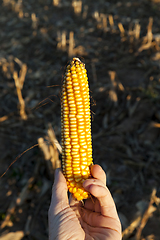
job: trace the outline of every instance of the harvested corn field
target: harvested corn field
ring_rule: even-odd
[[[77,56],[85,65],[88,73],[91,101],[91,116],[93,151],[93,162],[101,165],[107,174],[107,184],[114,198],[123,228],[123,239],[146,240],[158,240],[160,235],[160,94],[160,1],[156,0],[124,1],[89,1],[49,0],[45,1],[2,0],[0,4],[0,141],[0,175],[4,175],[0,179],[0,239],[35,239],[48,240],[48,229],[47,214],[50,202],[51,192],[54,176],[54,169],[60,166],[61,152],[61,90],[64,72],[69,60]]]

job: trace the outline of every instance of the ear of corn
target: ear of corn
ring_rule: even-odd
[[[92,166],[92,153],[91,132],[90,109],[89,91],[87,74],[86,71],[85,66],[78,58],[74,58],[67,67],[65,74],[62,88],[61,111],[61,121],[62,153],[62,170],[67,182],[68,188],[69,190],[77,200],[80,200],[88,198],[88,192],[86,192],[82,186],[82,183],[91,176],[90,169],[91,164]]]

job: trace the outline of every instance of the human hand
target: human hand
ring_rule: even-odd
[[[106,186],[106,177],[105,173],[99,165],[93,165],[91,168],[91,173],[93,178],[84,181],[83,186],[86,190],[92,194],[90,198],[84,201],[84,205],[82,202],[79,202],[71,197],[70,204],[67,195],[67,186],[65,178],[60,170],[56,170],[55,181],[53,187],[52,194],[52,198],[49,210],[49,240],[95,240],[121,240],[121,226],[116,209],[115,204],[109,190]]]

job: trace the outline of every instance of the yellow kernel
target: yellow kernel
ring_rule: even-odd
[[[66,170],[66,172],[65,170],[66,174],[71,174],[72,172],[72,170]]]
[[[77,163],[72,163],[72,166],[75,170],[75,168],[79,168],[79,164]]]
[[[80,135],[79,137],[80,141],[81,139],[85,139],[85,135]]]
[[[70,96],[69,98],[68,96],[68,100],[74,100],[74,97]]]
[[[80,170],[76,169],[74,170],[73,168],[73,173],[76,174],[80,174],[82,172]]]
[[[74,123],[70,124],[70,128],[76,128],[77,130],[77,126],[76,122],[73,124]]]
[[[72,80],[71,77],[69,81],[67,78],[66,84],[68,85],[72,85]]]
[[[69,153],[64,154],[66,155],[67,159],[70,159],[67,157],[70,157],[72,155]]]
[[[78,129],[77,131],[78,133],[82,133],[84,131],[82,129]]]
[[[70,166],[66,166],[66,170],[68,171],[72,171],[72,167]]]
[[[74,108],[75,110],[76,108],[76,104],[74,103],[75,104],[70,104],[70,109]]]
[[[69,134],[69,130],[64,128],[64,132],[65,134]]]
[[[84,115],[84,111],[83,106],[77,105],[77,111],[79,112],[83,112]]]
[[[87,158],[86,157],[82,157],[81,160],[81,164],[83,161],[83,165],[85,163],[87,162]],[[86,165],[87,164],[85,164],[85,165]]]
[[[79,144],[73,144],[72,148],[77,148],[75,149],[79,148],[78,149],[80,148]]]
[[[67,93],[69,93],[73,92],[73,89],[72,88],[70,89],[71,88],[67,89]]]
[[[83,170],[87,168],[86,167],[85,165],[81,165],[81,169]]]
[[[70,141],[64,141],[65,146],[66,145],[70,144]]]
[[[77,152],[79,151],[73,151],[73,148],[71,154],[72,156],[77,155]]]
[[[69,191],[72,192],[73,188],[71,187],[69,187]]]
[[[71,72],[72,71],[76,70],[76,67],[72,65],[70,68]]]
[[[76,148],[72,148],[72,152],[76,153],[80,150]],[[69,151],[70,153],[70,150]]]
[[[83,192],[82,196],[83,196],[84,199],[87,199],[88,197],[88,193],[87,192]]]
[[[78,82],[74,82],[73,85],[74,86],[79,86],[79,83]]]
[[[68,114],[73,117],[70,117],[70,122],[75,121],[76,121],[76,118],[74,114]]]
[[[76,131],[77,129],[77,128],[70,126],[70,130],[72,131]]]
[[[79,199],[80,195],[77,191],[76,193],[74,193],[75,198]]]
[[[81,116],[83,117],[79,118],[78,117],[78,122],[84,122],[84,119],[82,114]],[[77,116],[76,115],[76,117],[77,117]]]
[[[68,113],[76,115],[77,111],[76,113],[76,110],[70,110],[70,112]]]
[[[70,127],[72,124],[72,128],[74,125],[74,127],[78,125],[76,125],[77,123],[77,121],[70,121]]]
[[[87,148],[85,139],[79,139],[80,146],[83,146],[83,148]]]
[[[76,166],[74,167],[79,167],[80,169],[80,162],[78,161],[72,161],[72,167],[74,163]]]
[[[75,115],[71,114],[69,114],[69,115],[70,120],[73,116],[74,119]]]
[[[81,72],[81,68],[79,67],[77,67],[76,70],[76,72],[79,72],[77,73]]]
[[[73,131],[71,131],[70,134],[70,138],[78,138],[78,136],[77,132]]]
[[[78,144],[78,138],[72,138],[71,140],[71,144],[74,145],[74,144]]]
[[[70,156],[66,156],[65,159],[66,164],[71,164],[72,157]]]
[[[82,148],[80,148],[80,152],[83,152],[81,153],[86,152],[86,150]]]
[[[84,157],[88,154],[85,153],[80,153],[81,156]]]
[[[74,160],[77,156],[80,160],[80,158],[79,154],[73,154],[72,158],[73,157]],[[71,152],[71,154],[72,154],[72,153]]]
[[[74,92],[75,96],[81,92],[79,90],[75,90],[74,88]],[[73,90],[72,89],[72,91],[73,91]]]
[[[76,101],[83,101],[82,97],[81,96],[79,97],[76,95],[75,97]]]
[[[76,90],[80,90],[80,87],[78,86],[73,86],[73,88],[76,92]]]
[[[82,178],[75,178],[75,182],[80,182]]]
[[[77,197],[78,202],[79,201],[83,200],[83,196],[79,195],[81,196]]]
[[[72,89],[72,85],[68,85],[66,86],[67,90]]]
[[[74,111],[72,110],[76,111],[76,106],[77,105],[74,104],[70,105],[69,111]]]
[[[64,111],[64,115],[66,118],[69,113],[69,111]]]
[[[82,175],[84,176],[88,175],[88,172],[86,171],[82,171]]]
[[[69,174],[71,175],[67,174],[67,178],[73,177],[71,176],[74,174]],[[69,185],[69,184],[68,183],[68,185]]]
[[[79,164],[81,160],[80,161],[80,157],[78,153],[77,155],[73,155],[72,158],[72,163],[78,163]]]
[[[76,68],[75,70],[71,70],[72,75],[73,74],[76,74],[76,70],[75,72]]]
[[[77,188],[75,186],[72,191],[74,193],[78,192],[77,191]]]
[[[78,78],[75,78],[71,80],[73,81],[71,82],[75,83],[79,83],[79,82]]]
[[[82,119],[84,115],[78,114],[77,113],[76,117],[81,119],[81,117]]]
[[[75,79],[77,79],[78,75],[77,77],[77,74],[72,74],[72,78]]]
[[[64,76],[68,77],[72,75],[70,74],[72,73],[68,72],[64,74],[66,75]],[[66,79],[66,80],[67,80],[68,79]]]
[[[64,111],[69,111],[69,108],[67,103],[67,106],[64,106],[62,111],[64,114]]]
[[[65,149],[66,154],[67,152],[71,152],[71,150],[69,149]]]
[[[74,178],[73,177],[69,177],[66,179],[70,182],[74,180]]]
[[[73,173],[74,175],[78,174],[82,174],[81,173],[79,166],[77,166],[73,168]]]
[[[79,101],[77,102],[76,103],[78,107],[80,105],[83,109],[83,102],[82,101]]]
[[[78,122],[78,127],[84,126],[84,122]]]
[[[77,189],[80,194],[82,194],[84,190],[81,188],[79,188]]]
[[[75,103],[75,101],[73,100],[69,100],[68,103],[70,105]]]

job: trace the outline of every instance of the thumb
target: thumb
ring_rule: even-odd
[[[52,209],[52,213],[57,214],[64,209],[69,206],[67,191],[68,191],[67,184],[64,176],[60,169],[61,168],[59,168],[55,170],[55,178],[52,190],[51,206],[50,206]]]

